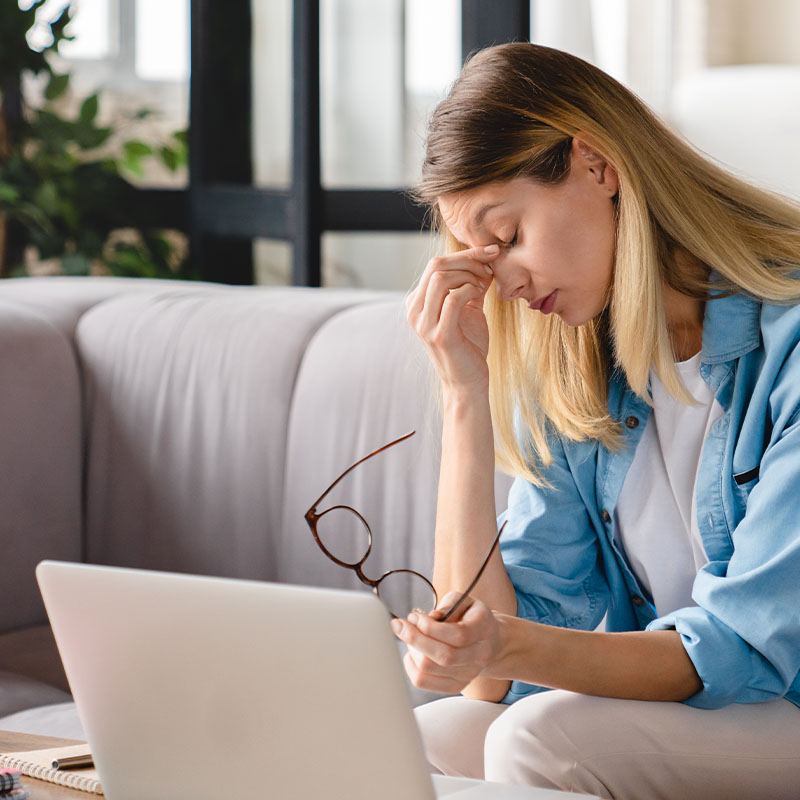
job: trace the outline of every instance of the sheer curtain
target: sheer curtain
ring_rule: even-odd
[[[800,161],[784,156],[794,151],[800,124],[800,3],[791,0],[577,0],[532,0],[532,41],[569,51],[599,66],[634,91],[664,119],[702,151],[744,177],[778,191],[800,197]]]
[[[551,0],[532,0],[532,41],[565,50],[592,62],[630,88],[658,112],[667,113],[674,83],[681,75],[698,67],[704,60],[704,0]]]

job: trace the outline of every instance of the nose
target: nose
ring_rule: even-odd
[[[500,299],[505,302],[511,301],[521,297],[528,287],[529,282],[525,273],[506,261],[502,266],[496,262],[492,265],[495,281],[497,293]]]

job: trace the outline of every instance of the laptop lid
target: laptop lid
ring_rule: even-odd
[[[377,597],[364,593],[47,561],[38,565],[36,573],[64,666],[104,789],[110,800],[163,800],[170,797],[215,800],[223,795],[239,798],[341,798],[345,800],[432,800],[434,792],[410,705],[400,659],[385,610]]]

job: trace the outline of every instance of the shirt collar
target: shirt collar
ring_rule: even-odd
[[[725,297],[718,296],[719,293],[712,292],[712,298],[706,302],[703,328],[702,361],[709,364],[722,363],[739,357],[759,346],[761,340],[760,325],[761,302],[743,294],[735,294]]]

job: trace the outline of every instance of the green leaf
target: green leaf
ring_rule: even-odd
[[[34,203],[20,203],[18,210],[19,216],[26,224],[35,226],[48,233],[52,232],[54,227],[47,215],[38,207]]]
[[[76,125],[74,131],[76,141],[82,150],[87,150],[99,147],[109,139],[113,132],[111,128],[105,127],[99,128],[89,125]]]
[[[44,91],[44,95],[46,99],[52,101],[63,95],[69,86],[70,78],[69,74],[60,75],[52,73],[49,81]]]
[[[123,148],[126,156],[139,158],[153,154],[153,148],[149,145],[143,142],[135,140],[130,140],[123,143]]]
[[[51,181],[46,181],[37,188],[34,194],[34,202],[41,210],[45,214],[50,217],[57,216],[60,211],[60,200],[58,190],[55,184]]]
[[[0,204],[14,204],[20,199],[20,192],[16,187],[6,183],[0,182]]]
[[[123,160],[122,165],[124,169],[136,176],[141,178],[144,177],[144,169],[138,156],[128,155]]]
[[[176,151],[168,147],[165,146],[160,148],[159,154],[163,163],[171,172],[175,172],[178,168],[178,155]]]
[[[65,254],[61,259],[61,266],[62,270],[65,275],[88,275],[90,271],[91,263],[90,259],[79,253]]]
[[[79,122],[87,124],[93,122],[97,115],[99,107],[99,101],[98,94],[95,93],[84,100],[79,111]]]

